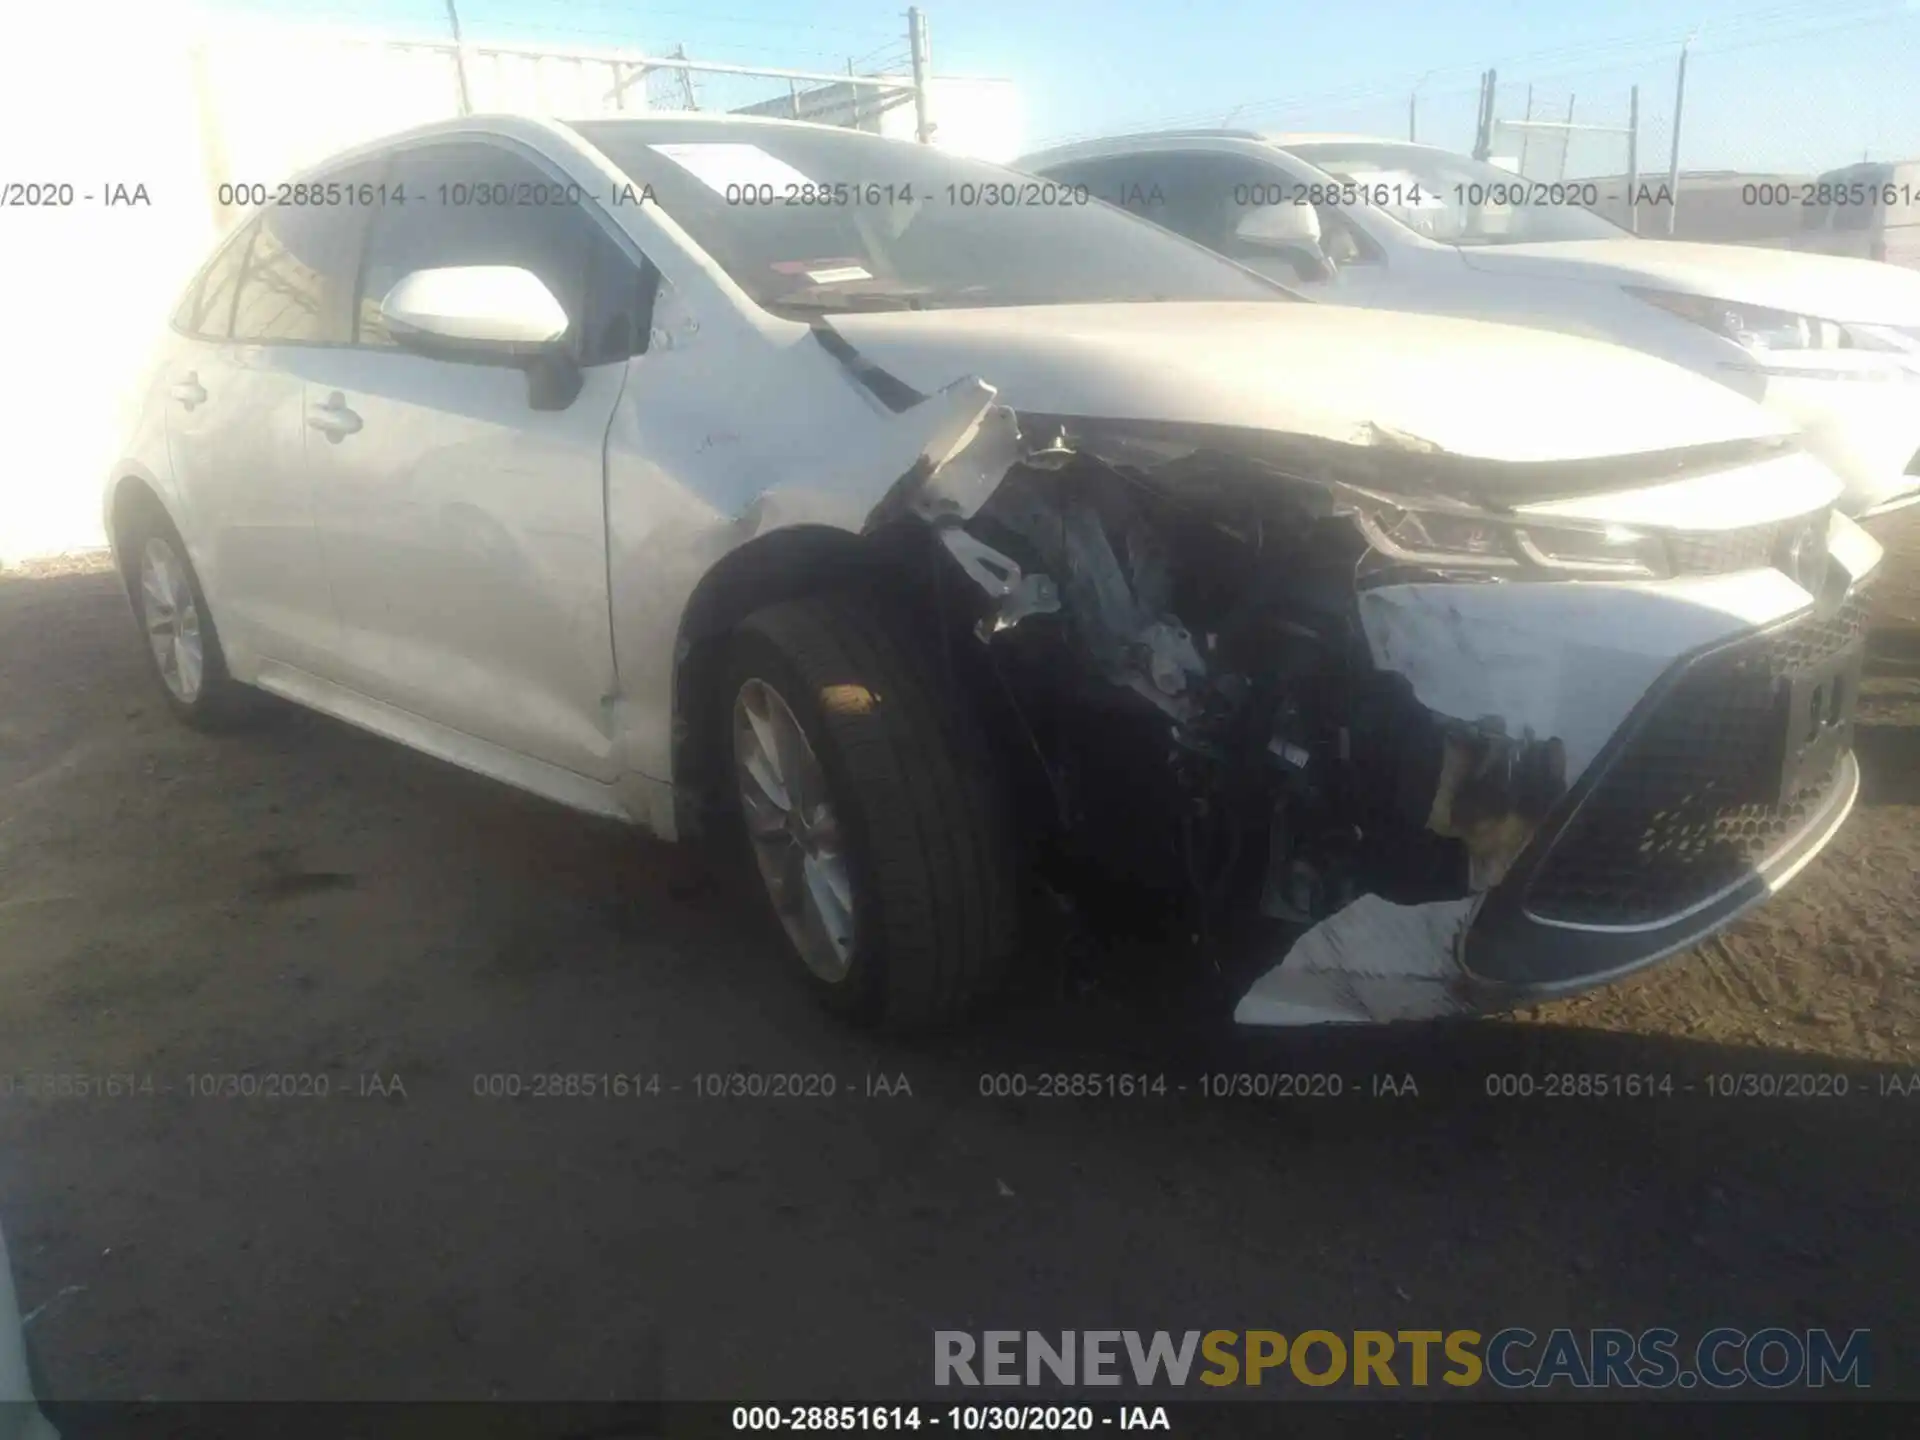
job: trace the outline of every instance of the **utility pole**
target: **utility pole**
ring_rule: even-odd
[[[1678,201],[1681,131],[1688,52],[1693,39],[1698,33],[1697,29],[1683,44],[1678,61],[1674,112],[1672,128],[1668,186],[1669,202],[1666,231],[1669,238],[1675,234]]]
[[[1476,160],[1487,161],[1491,152],[1497,89],[1497,70],[1489,69],[1482,74],[1481,100],[1473,155]]]
[[[1530,82],[1527,91],[1527,96],[1521,141],[1518,173],[1523,177],[1527,175],[1527,159],[1531,130],[1530,126],[1533,118],[1533,87]]]
[[[456,7],[455,0],[446,0],[446,9],[448,14],[454,46],[454,56],[459,102],[459,112],[463,117],[470,115],[472,111],[461,29]]]
[[[915,96],[916,139],[920,144],[931,144],[935,127],[931,118],[929,98],[927,87],[930,64],[925,17],[916,5],[907,11],[909,27],[909,40]]]
[[[698,107],[690,71],[683,66],[678,71],[685,106],[688,111],[697,111]],[[676,45],[673,59],[687,60],[684,44]]]
[[[1631,87],[1627,163],[1629,229],[1634,235],[1638,233],[1637,193],[1638,184],[1639,94],[1637,84]]]

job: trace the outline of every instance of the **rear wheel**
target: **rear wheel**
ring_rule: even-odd
[[[173,712],[187,723],[204,728],[219,728],[252,714],[251,692],[232,679],[207,603],[178,531],[157,504],[149,502],[134,512],[119,538],[130,595],[154,670]]]
[[[830,1007],[857,1020],[895,1029],[935,1026],[959,1019],[1002,980],[1015,943],[1017,890],[1005,814],[992,756],[963,698],[945,693],[938,676],[865,600],[835,596],[792,601],[756,612],[734,633],[727,679],[728,744],[746,847],[809,983]]]

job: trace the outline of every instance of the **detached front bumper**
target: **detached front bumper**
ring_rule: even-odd
[[[1362,1023],[1490,1012],[1601,986],[1690,947],[1779,891],[1834,837],[1856,800],[1860,782],[1851,731],[1867,622],[1866,589],[1880,549],[1851,523],[1837,519],[1831,534],[1832,567],[1817,597],[1776,571],[1647,586],[1465,586],[1454,596],[1375,593],[1362,601],[1377,661],[1408,674],[1422,702],[1448,713],[1503,717],[1511,732],[1566,738],[1570,784],[1501,880],[1482,894],[1408,907],[1368,896],[1312,927],[1242,998],[1235,1019],[1251,1025]]]
[[[1831,615],[1807,614],[1685,659],[1663,677],[1533,840],[1502,884],[1492,889],[1465,935],[1459,964],[1484,1003],[1497,1007],[1599,986],[1689,947],[1775,893],[1829,842],[1853,806],[1860,785],[1851,727],[1866,630],[1866,604],[1856,590]]]

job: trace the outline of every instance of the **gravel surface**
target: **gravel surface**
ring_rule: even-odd
[[[934,1328],[1476,1328],[1622,1325],[1873,1328],[1879,1389],[1913,1394],[1920,1095],[1920,516],[1898,528],[1860,732],[1866,793],[1840,840],[1768,908],[1703,949],[1603,994],[1485,1023],[1315,1035],[1240,1035],[1221,1021],[1222,996],[1164,953],[1102,984],[1040,945],[1028,989],[991,1023],[935,1045],[877,1045],[822,1018],[780,970],[774,932],[741,884],[622,828],[578,817],[303,712],[221,740],[178,727],[164,709],[113,579],[88,557],[0,578],[0,988],[0,1210],[52,1389],[68,1398],[882,1398],[928,1390]],[[1573,1072],[1673,1076],[1674,1094],[1646,1099],[1489,1099],[1488,1076]],[[995,1074],[1162,1074],[1166,1095],[1094,1102],[983,1097]],[[1207,1099],[1207,1070],[1329,1073],[1345,1093],[1308,1102]],[[487,1076],[657,1076],[661,1092],[624,1098],[486,1098]],[[714,1097],[700,1076],[831,1076],[833,1098]],[[1711,1075],[1821,1076],[1822,1098],[1719,1098]],[[127,1077],[128,1094],[23,1096],[25,1076]],[[328,1090],[269,1099],[223,1093],[238,1074],[250,1089]],[[1419,1092],[1375,1097],[1377,1075]]]

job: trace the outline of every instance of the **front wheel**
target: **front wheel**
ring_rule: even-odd
[[[233,680],[203,592],[178,531],[156,503],[140,507],[118,538],[129,592],[155,674],[164,689],[170,709],[181,719],[200,728],[220,728],[252,714],[251,692]]]
[[[999,985],[1010,959],[1017,932],[1017,885],[999,780],[991,754],[964,697],[946,694],[937,674],[867,601],[837,596],[802,599],[762,609],[742,624],[732,641],[726,693],[729,746],[745,844],[809,983],[832,1008],[855,1019],[891,1029],[923,1028],[956,1021]]]

